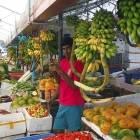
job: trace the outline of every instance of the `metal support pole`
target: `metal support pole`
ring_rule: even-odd
[[[63,31],[63,15],[62,11],[59,15],[59,24],[58,37],[58,49],[59,59],[58,57],[59,61],[60,62],[62,58],[62,45]]]
[[[16,52],[16,67],[19,68],[20,67],[19,64],[18,56],[19,54],[18,55],[19,47],[17,44],[16,49],[17,47]]]

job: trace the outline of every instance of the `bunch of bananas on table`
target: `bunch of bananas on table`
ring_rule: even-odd
[[[137,79],[132,78],[131,80],[132,84],[136,85],[140,85],[140,79],[137,80]]]
[[[120,20],[117,23],[119,26],[121,30],[121,32],[122,32],[126,35],[130,35],[131,39],[132,40],[139,44],[139,48],[140,46],[140,19],[139,21],[140,15],[140,1],[138,0],[119,0],[117,3],[118,13],[119,11],[119,16]]]

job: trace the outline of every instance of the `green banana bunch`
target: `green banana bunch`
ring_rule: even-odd
[[[66,17],[65,22],[66,20],[66,25],[69,26],[77,26],[79,24],[79,20],[78,16],[74,15],[70,15]]]
[[[91,25],[91,23],[87,20],[83,21],[81,21],[78,25],[75,31],[75,42],[77,47],[74,52],[76,56],[77,60],[80,60],[85,63],[88,61],[92,60],[94,56],[94,54],[92,50],[91,49],[89,44],[87,44],[89,38],[89,34],[90,34],[89,28]]]
[[[108,58],[112,58],[111,57],[116,55],[117,51],[117,46],[112,43],[113,39],[114,39],[115,33],[114,29],[116,24],[113,16],[113,13],[106,10],[105,11],[101,10],[100,11],[96,11],[96,13],[95,13],[93,18],[91,19],[93,20],[91,24],[91,27],[88,29],[91,31],[90,40],[89,39],[88,44],[90,44],[90,47],[94,49],[93,50],[97,51],[96,50],[100,51],[100,53],[101,53]]]
[[[139,21],[140,15],[140,4],[139,0],[119,0],[117,3],[118,6],[117,7],[120,14],[119,15],[120,20],[117,23],[117,24],[120,28],[121,32],[123,32],[126,36],[126,34],[130,35],[131,39],[131,40],[135,41],[136,44],[140,43],[140,19]],[[129,44],[129,41],[128,42]]]

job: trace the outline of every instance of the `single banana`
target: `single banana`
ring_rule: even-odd
[[[105,52],[105,48],[101,47],[100,52],[103,53]]]
[[[101,60],[96,60],[93,62],[101,64]]]
[[[80,88],[86,91],[93,92],[95,91],[95,88],[90,87],[81,83],[77,81],[74,81],[74,84]]]
[[[101,78],[97,77],[91,77],[85,76],[85,80],[90,81],[96,81]]]
[[[97,50],[97,46],[96,45],[92,45],[94,51],[95,50],[96,51]]]
[[[99,93],[97,92],[104,90],[105,86],[108,84],[109,80],[109,71],[106,61],[105,56],[104,58],[103,54],[100,54],[101,59],[103,68],[104,70],[104,76],[105,74],[104,80],[101,86],[95,89],[95,93]]]
[[[92,62],[91,62],[88,67],[87,69],[87,73],[88,73],[92,70],[93,64]]]
[[[99,63],[94,62],[96,63],[94,63],[96,71],[100,70],[99,69]]]
[[[115,98],[116,97],[112,97],[112,98],[98,99],[91,99],[91,101],[89,102],[97,104],[100,103],[104,103],[113,101]]]
[[[94,62],[92,66],[91,72],[94,72],[95,71],[95,67]]]
[[[140,85],[140,80],[135,81],[137,82],[133,82],[134,85]]]

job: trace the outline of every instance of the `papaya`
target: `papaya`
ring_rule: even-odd
[[[136,119],[140,121],[140,114],[138,114],[136,118]]]
[[[101,114],[102,114],[103,111],[106,110],[107,107],[102,106],[98,111],[100,115]]]
[[[86,112],[85,115],[86,120],[91,122],[94,115],[95,117],[96,113],[97,112],[91,111],[93,112],[88,111],[90,112]]]
[[[107,112],[105,116],[104,116],[107,121],[110,121],[111,117],[116,114],[118,113],[115,112]]]
[[[138,110],[134,109],[136,108],[132,109],[134,108],[131,108],[127,109],[127,110],[125,114],[127,116],[129,116],[133,118],[137,116],[138,114]]]
[[[100,124],[106,121],[104,117],[100,117],[98,120],[98,126],[100,126]]]
[[[121,139],[124,140],[140,140],[135,137],[127,136],[125,136]]]
[[[117,140],[122,140],[123,137],[126,136],[136,137],[135,132],[133,130],[129,129],[123,129],[119,131],[117,135]]]
[[[109,104],[109,107],[112,108],[116,105],[118,105],[118,103],[117,102],[113,102]]]
[[[102,133],[107,134],[105,135],[109,134],[109,132],[112,126],[113,126],[110,122],[106,121],[102,122],[104,123],[101,123],[99,127]]]
[[[116,114],[112,116],[111,115],[110,121],[113,125],[117,125],[120,120],[122,119],[121,115],[117,114]]]
[[[102,117],[107,116],[105,115],[109,112],[114,112],[114,110],[110,108],[108,108],[102,112],[102,116],[104,116]]]
[[[117,108],[121,106],[118,104],[116,105],[112,108],[116,111]]]
[[[140,139],[140,127],[136,132],[136,136]]]
[[[109,132],[109,135],[115,139],[117,138],[117,135],[120,130],[123,130],[117,125],[113,125],[115,126],[112,126]]]
[[[96,125],[98,125],[98,120],[103,116],[99,115],[94,115],[96,116],[93,116],[92,122]]]
[[[93,112],[93,110],[91,109],[84,109],[83,111],[83,115],[84,117],[86,113],[89,112]]]
[[[139,106],[135,103],[128,103],[123,106],[127,109],[130,108],[134,108]]]
[[[132,127],[133,125],[133,121],[128,118],[124,118],[122,119],[118,122],[118,126],[123,129],[128,129]]]
[[[140,123],[137,119],[133,118],[130,118],[130,119],[133,123],[133,127],[132,125],[131,129],[139,129],[140,127]]]
[[[123,114],[125,114],[127,110],[126,108],[122,106],[122,107],[117,108],[116,111],[117,112]]]

